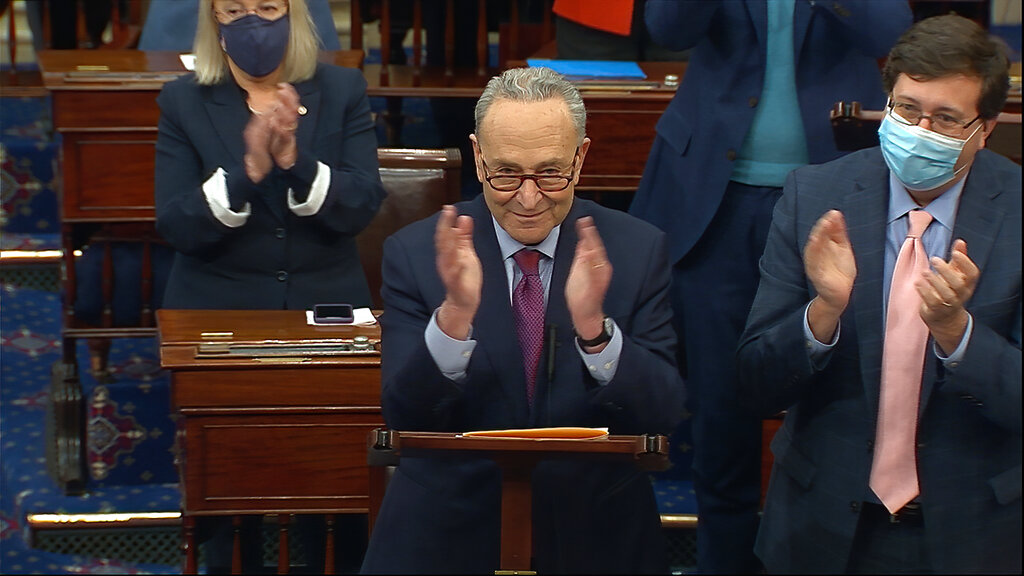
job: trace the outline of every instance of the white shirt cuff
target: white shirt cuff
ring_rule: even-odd
[[[973,316],[968,313],[968,323],[965,329],[963,337],[955,350],[949,356],[944,357],[941,350],[937,344],[933,342],[933,349],[935,354],[944,364],[948,368],[956,368],[957,364],[962,360],[973,331]]]
[[[613,379],[616,373],[623,343],[622,333],[617,324],[615,324],[613,335],[607,346],[600,352],[593,354],[586,353],[580,346],[578,340],[574,339],[574,344],[590,374],[601,385],[606,385]]]
[[[220,166],[202,186],[207,203],[216,219],[226,226],[233,228],[241,227],[247,220],[251,213],[251,203],[247,202],[239,212],[231,211],[227,188],[227,173]]]
[[[472,327],[468,338],[464,341],[451,338],[440,329],[436,321],[438,310],[434,310],[424,334],[425,342],[428,350],[442,374],[453,381],[460,382],[466,379],[467,375],[468,364],[477,343],[472,337]]]

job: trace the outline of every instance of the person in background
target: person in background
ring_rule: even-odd
[[[607,427],[611,434],[667,433],[679,422],[686,393],[674,363],[675,343],[668,298],[669,269],[663,233],[633,217],[573,196],[591,142],[585,135],[586,112],[578,90],[561,76],[548,68],[516,68],[491,79],[476,105],[473,161],[484,193],[403,229],[385,240],[383,261],[382,406],[387,427],[398,430],[461,432],[476,430],[562,426]],[[533,565],[539,573],[668,573],[667,550],[649,476],[633,464],[564,460],[539,463],[533,475]],[[499,567],[501,477],[497,465],[489,459],[403,458],[388,486],[363,564],[363,573],[490,573]]]
[[[646,61],[686,60],[687,52],[668,50],[653,41],[644,23],[644,8],[646,0],[607,0],[600,2],[589,0],[555,0],[551,10],[555,14],[557,58],[571,60],[611,60]]]
[[[673,306],[689,393],[693,446],[693,479],[699,515],[697,533],[698,571],[745,573],[760,568],[752,550],[758,522],[760,491],[761,416],[739,406],[734,355],[758,283],[757,264],[763,250],[772,212],[787,173],[798,166],[832,160],[840,155],[833,142],[829,113],[836,101],[860,101],[867,110],[883,106],[878,62],[912,21],[908,2],[809,2],[804,0],[728,1],[646,0],[646,23],[654,41],[674,50],[690,49],[689,62],[679,88],[657,125],[657,134],[629,213],[655,224],[668,233],[673,275]]]
[[[182,52],[192,51],[197,25],[197,7],[199,0],[154,0],[149,3],[137,48],[141,50],[168,50]],[[342,50],[328,0],[307,0],[306,4],[318,34],[321,50]]]
[[[347,302],[356,307],[370,306],[371,299],[354,238],[374,218],[385,194],[379,177],[375,138],[363,76],[359,70],[317,63],[318,39],[304,0],[215,0],[199,2],[195,71],[165,85],[157,100],[161,111],[156,145],[155,200],[157,231],[176,251],[164,296],[164,308],[205,309],[310,309],[317,303]],[[212,573],[230,565],[230,523],[211,521],[206,525],[218,534],[205,553]],[[262,565],[262,547],[251,542],[245,548],[244,571],[256,570]],[[349,526],[346,541],[364,541],[365,527]],[[259,522],[250,522],[245,531],[258,532]],[[324,547],[310,544],[306,549],[315,554]]]
[[[883,73],[888,102],[878,133],[880,144],[826,164],[798,169],[789,176],[774,215],[761,268],[761,281],[738,353],[742,396],[766,414],[786,409],[785,419],[772,444],[774,463],[756,550],[770,573],[1021,573],[1021,317],[1021,166],[984,148],[1008,93],[1008,60],[1000,45],[976,23],[954,14],[924,19],[904,34],[890,52]]]

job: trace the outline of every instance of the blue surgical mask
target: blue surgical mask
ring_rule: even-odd
[[[288,14],[276,20],[266,20],[254,14],[249,14],[229,24],[220,24],[220,32],[226,52],[233,62],[243,71],[253,77],[263,77],[274,71],[281,63],[287,50],[290,28]]]
[[[962,140],[934,132],[916,125],[907,125],[892,119],[890,111],[884,116],[878,131],[882,154],[889,168],[900,182],[909,190],[922,191],[935,189],[953,180],[966,165],[958,170],[954,169],[965,145],[977,132],[981,125],[966,139]]]

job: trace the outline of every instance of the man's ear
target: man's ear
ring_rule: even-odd
[[[580,144],[578,153],[579,159],[576,164],[575,177],[574,175],[573,186],[574,186],[578,183],[586,155],[589,149],[591,142],[590,138],[584,138],[582,143]]]
[[[479,182],[483,183],[485,180],[485,175],[483,171],[482,165],[480,148],[477,136],[471,132],[469,138],[472,144],[473,152],[473,158],[474,166],[477,176]]]
[[[998,123],[998,118],[992,118],[994,119],[985,120],[983,124],[983,133],[980,140],[979,145],[979,149],[984,148],[986,145],[987,140],[991,135],[993,131],[996,127]]]

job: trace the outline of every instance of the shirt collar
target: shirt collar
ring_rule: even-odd
[[[937,198],[931,201],[924,209],[932,216],[934,221],[951,230],[955,221],[960,197],[963,191],[967,177],[964,177]],[[910,211],[919,207],[901,182],[896,177],[890,170],[890,196],[887,222],[890,224],[902,217]]]
[[[503,259],[507,259],[513,256],[517,252],[524,248],[530,248],[538,251],[549,258],[553,259],[559,236],[560,230],[560,225],[553,228],[546,238],[537,245],[527,246],[514,239],[503,229],[492,215],[492,220]]]

